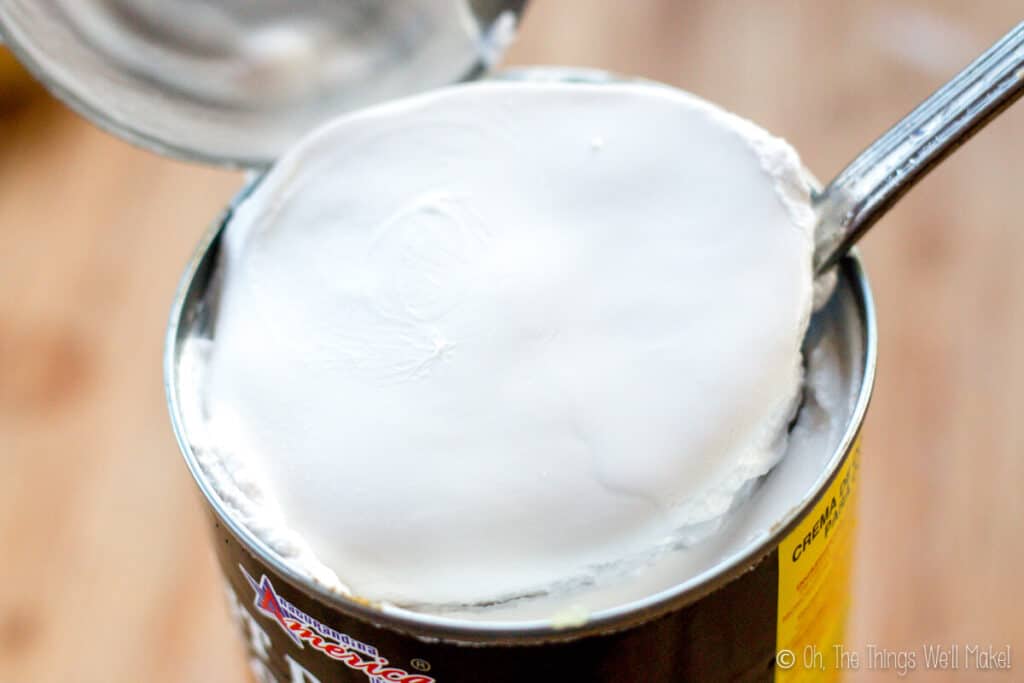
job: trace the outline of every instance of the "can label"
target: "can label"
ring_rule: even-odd
[[[812,509],[782,541],[778,550],[778,619],[776,633],[776,682],[837,681],[840,673],[838,666],[850,601],[853,538],[856,526],[856,498],[860,449],[859,437],[832,482]]]
[[[323,623],[294,605],[278,594],[271,580],[263,573],[258,581],[251,576],[243,565],[239,564],[239,569],[254,592],[253,604],[258,613],[274,622],[279,629],[286,634],[298,649],[307,649],[331,660],[340,662],[349,670],[362,673],[372,682],[392,681],[402,683],[436,683],[433,677],[405,670],[401,667],[392,665],[383,657],[375,646],[362,642]],[[418,659],[420,669],[428,666]]]

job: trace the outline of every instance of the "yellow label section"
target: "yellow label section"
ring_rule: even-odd
[[[853,540],[856,523],[856,500],[860,447],[859,436],[848,458],[818,503],[779,546],[779,570],[776,682],[837,681],[842,667],[841,653],[846,619],[850,604],[850,580]]]

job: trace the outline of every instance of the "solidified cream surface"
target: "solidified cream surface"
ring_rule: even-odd
[[[491,603],[596,584],[712,534],[758,478],[779,462],[802,391],[801,346],[812,308],[813,217],[798,156],[784,141],[691,95],[667,87],[642,84],[494,83],[456,86],[349,115],[311,135],[282,159],[235,214],[224,235],[215,337],[203,367],[205,443],[197,449],[221,495],[254,531],[316,580],[370,599],[430,608]]]

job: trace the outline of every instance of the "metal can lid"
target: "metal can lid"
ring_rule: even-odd
[[[301,136],[333,116],[383,101],[483,75],[497,60],[512,37],[524,0],[266,0],[6,0],[0,3],[0,35],[28,68],[61,100],[100,126],[125,139],[168,156],[222,165],[256,168],[268,165]]]

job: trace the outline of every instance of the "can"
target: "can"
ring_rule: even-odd
[[[841,261],[835,294],[815,319],[810,343],[832,345],[838,350],[837,371],[845,399],[839,436],[820,456],[820,468],[767,535],[730,554],[713,567],[650,596],[596,612],[582,623],[555,625],[550,622],[482,622],[426,615],[336,595],[297,573],[231,515],[210,484],[191,445],[186,411],[197,397],[182,356],[186,341],[212,336],[215,313],[215,268],[222,230],[231,220],[231,208],[202,241],[188,266],[172,310],[165,355],[165,387],[174,431],[186,462],[204,498],[230,606],[248,648],[250,667],[260,683],[512,683],[678,683],[682,681],[827,680],[837,676],[841,663],[836,657],[848,608],[860,433],[873,387],[877,338],[869,284],[855,254]],[[242,110],[165,87],[117,62],[70,23],[60,0],[14,0],[0,4],[0,37],[52,92],[96,124],[128,140],[167,155],[189,160],[255,169],[265,168],[296,133],[294,120],[318,120],[326,114],[318,95],[294,104],[302,116],[243,115]],[[431,74],[401,87],[410,92],[446,81],[475,78],[493,64],[526,1],[522,0],[466,0],[469,53],[431,65]],[[548,68],[523,70],[510,77],[537,80],[615,80],[599,71]],[[407,26],[379,24],[382,54],[408,54]],[[366,20],[373,19],[376,4],[347,2]],[[409,6],[433,11],[432,0],[403,0]],[[286,14],[291,8],[284,0],[275,7]],[[352,93],[362,82],[342,84]]]
[[[181,450],[205,501],[230,607],[248,648],[250,666],[261,683],[513,683],[678,683],[682,681],[819,681],[837,677],[842,664],[837,658],[850,599],[849,583],[855,515],[860,432],[872,391],[877,343],[874,308],[868,283],[856,254],[840,263],[838,283],[829,304],[816,314],[809,343],[835,345],[844,401],[841,434],[810,487],[764,539],[723,560],[709,571],[642,600],[595,613],[584,623],[560,628],[549,622],[488,623],[414,613],[338,595],[311,582],[278,558],[263,542],[233,518],[208,481],[191,445],[186,412],[197,397],[189,372],[183,367],[183,348],[190,339],[212,337],[215,314],[215,269],[222,230],[231,222],[231,208],[202,242],[186,271],[171,313],[165,357],[165,382],[173,425]]]

